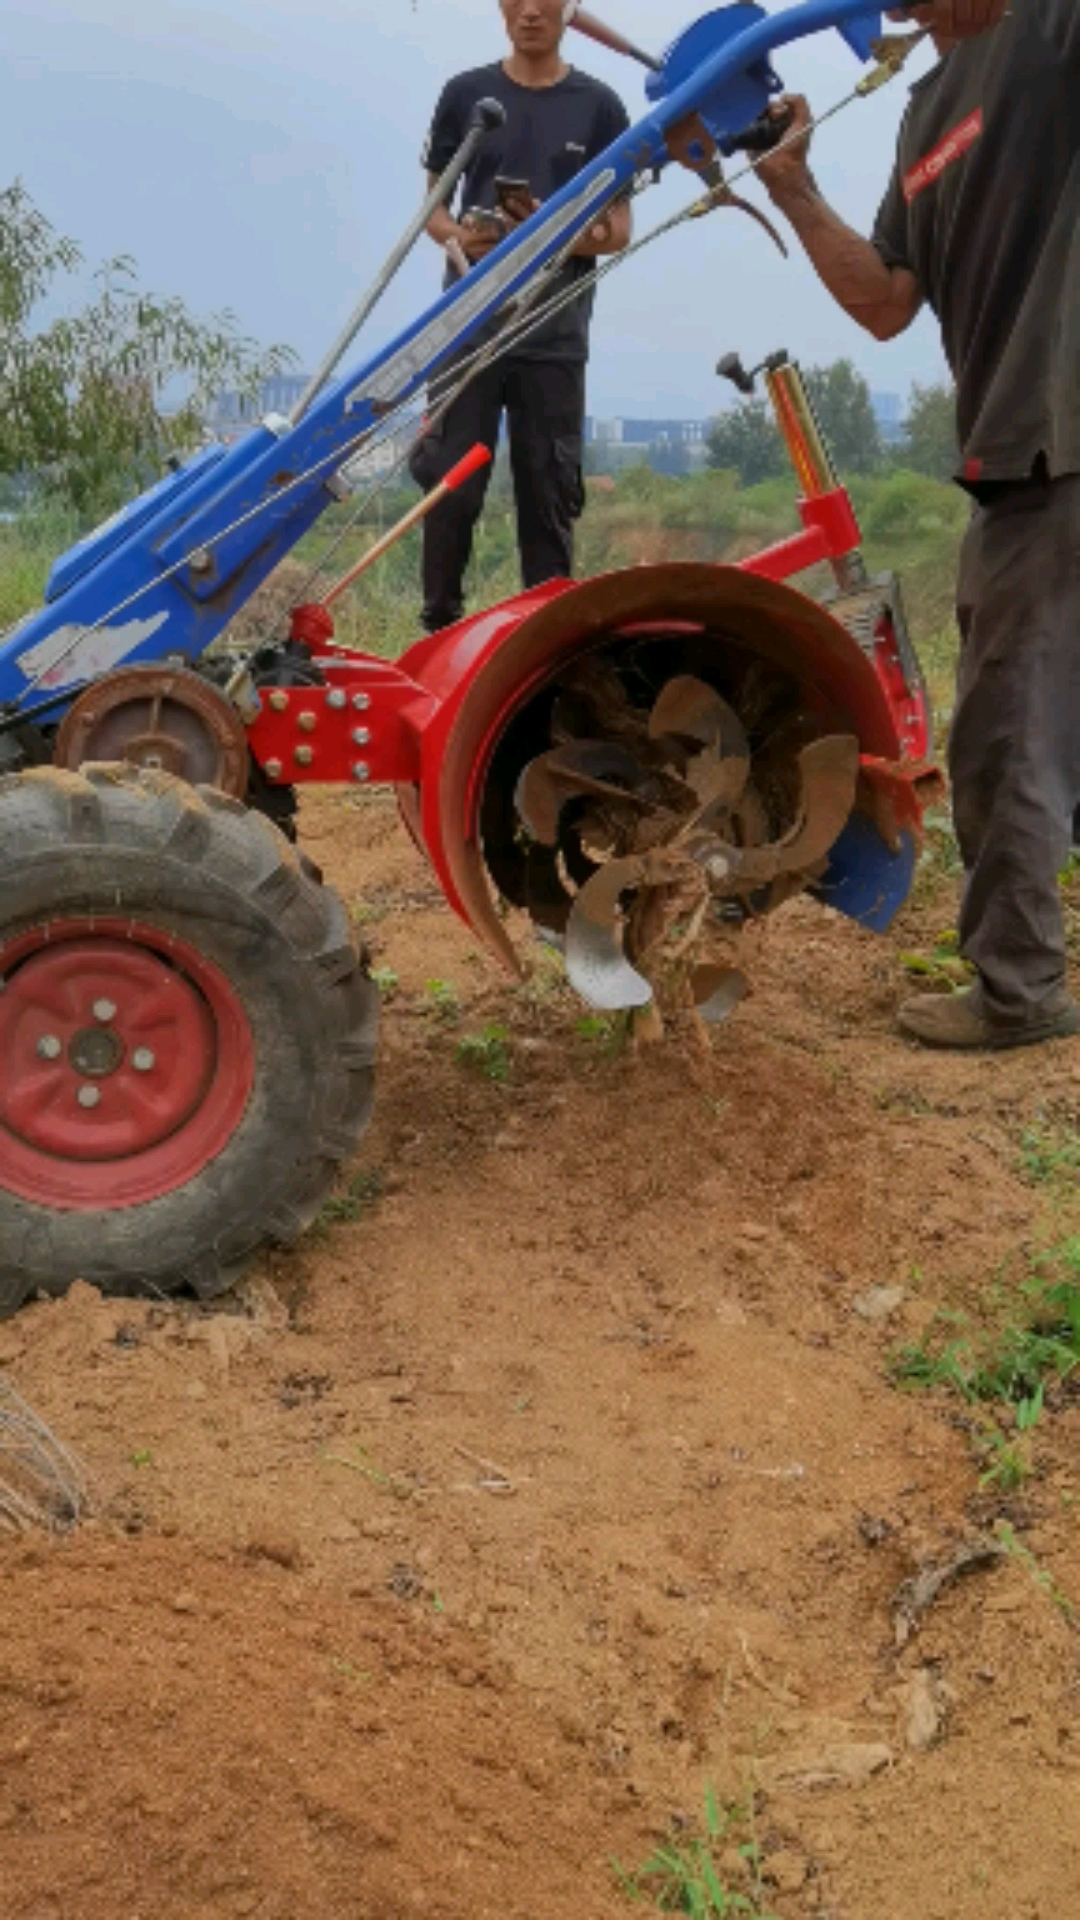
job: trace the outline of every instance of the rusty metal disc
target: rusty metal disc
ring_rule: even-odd
[[[134,665],[107,674],[83,691],[66,714],[55,741],[54,764],[72,770],[88,762],[123,762],[145,768],[163,770],[194,785],[205,783],[239,799],[247,794],[249,761],[245,724],[238,712],[215,685],[188,669]]]

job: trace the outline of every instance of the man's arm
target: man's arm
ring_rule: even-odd
[[[889,340],[905,330],[915,318],[923,299],[915,276],[906,266],[888,265],[876,247],[845,224],[821,196],[808,165],[809,134],[760,161],[757,170],[777,208],[788,218],[823,284],[847,313],[878,340]],[[781,103],[793,113],[789,135],[809,128],[811,116],[807,101],[800,97]]]
[[[591,224],[580,238],[573,250],[577,257],[592,258],[621,253],[629,246],[632,235],[632,216],[630,202],[621,198],[602,217]]]

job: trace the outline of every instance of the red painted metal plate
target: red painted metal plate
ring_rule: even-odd
[[[194,948],[162,929],[136,922],[70,920],[31,928],[0,949],[0,1057],[5,1065],[0,1090],[0,1187],[37,1204],[64,1210],[108,1209],[145,1203],[189,1183],[223,1149],[244,1114],[254,1081],[254,1050],[250,1028],[237,994],[221,971]]]

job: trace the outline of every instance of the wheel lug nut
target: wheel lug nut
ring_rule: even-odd
[[[79,1105],[85,1109],[95,1108],[101,1101],[101,1093],[98,1087],[91,1085],[83,1085],[78,1089],[76,1097]]]
[[[62,1052],[62,1043],[56,1035],[46,1034],[38,1040],[36,1050],[39,1057],[46,1060],[56,1060]]]
[[[100,998],[93,1003],[92,1011],[96,1020],[103,1024],[107,1024],[115,1018],[117,1009],[114,1003],[105,998]]]
[[[156,1057],[152,1050],[141,1046],[135,1050],[131,1057],[131,1063],[134,1070],[140,1073],[149,1073],[156,1064]]]

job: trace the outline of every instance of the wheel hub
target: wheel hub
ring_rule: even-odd
[[[251,1034],[243,1010],[225,976],[194,950],[158,929],[126,923],[69,924],[36,929],[0,951],[0,1182],[31,1200],[70,1206],[121,1205],[155,1197],[193,1177],[224,1145],[245,1109],[255,1075]]]
[[[193,784],[207,783],[239,798],[245,794],[250,776],[246,732],[241,716],[218,688],[192,670],[152,666],[120,667],[85,689],[71,706],[58,731],[54,754],[55,764],[73,770],[88,762],[118,762],[168,772]]]

